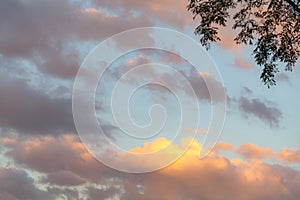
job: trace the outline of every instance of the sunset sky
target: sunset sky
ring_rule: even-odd
[[[295,200],[300,198],[300,103],[300,65],[298,61],[293,72],[280,71],[276,77],[277,84],[269,89],[259,80],[261,68],[255,64],[252,53],[252,47],[234,44],[235,33],[230,25],[220,30],[221,43],[212,44],[210,50],[182,49],[186,44],[173,35],[163,34],[159,30],[171,30],[185,34],[197,47],[200,38],[193,33],[198,22],[186,9],[188,0],[87,0],[0,0],[0,200],[103,200],[108,199],[133,200],[137,199],[150,200],[156,199],[177,200],[226,200],[279,199]],[[100,80],[94,93],[89,93],[92,89],[91,82],[98,77],[102,65],[101,58],[108,57],[128,49],[149,44],[156,48],[147,48],[129,52],[112,61]],[[146,38],[132,34],[130,40],[111,38],[103,50],[97,45],[114,35],[127,30],[141,27],[153,27]],[[85,104],[93,101],[96,117],[105,135],[99,135],[89,126],[90,122]],[[96,151],[89,149],[83,135],[95,142]],[[75,82],[81,77],[80,93],[74,101],[74,93],[77,89]],[[83,132],[74,121],[76,114],[86,127]],[[182,54],[188,55],[198,61],[196,68]],[[173,53],[157,48],[170,43]],[[127,119],[127,108],[134,125],[140,125],[136,130]],[[130,100],[125,98],[131,89],[136,89]],[[164,107],[164,113],[153,108],[158,104]],[[170,85],[171,89],[160,87],[160,83]],[[200,160],[200,152],[210,153]],[[147,130],[147,125],[152,123],[155,128]],[[147,80],[156,83],[142,86]],[[146,67],[134,71],[138,65]],[[120,151],[113,149],[111,144],[115,145]],[[78,110],[74,103],[82,105]],[[217,116],[212,123],[213,112]],[[124,129],[136,131],[127,133]],[[211,149],[218,138],[218,143]]]

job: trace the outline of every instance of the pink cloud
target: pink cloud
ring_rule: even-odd
[[[197,134],[203,134],[207,132],[207,130],[203,128],[201,128],[197,130],[189,128],[187,128],[184,130],[186,133]]]
[[[251,143],[246,143],[242,145],[235,151],[239,154],[246,158],[253,159],[260,159],[269,158],[273,157],[274,153],[271,148],[265,148],[257,146]]]
[[[285,162],[290,163],[300,163],[300,149],[292,148],[285,148],[281,150],[277,155],[277,159],[278,159]]]
[[[50,173],[48,180],[59,183],[61,181],[56,179],[58,171],[71,179],[77,179],[80,177],[93,180],[100,180],[102,175],[103,175],[102,170],[107,170],[107,168],[101,164],[95,159],[88,152],[77,136],[70,134],[66,134],[56,138],[51,136],[37,137],[29,137],[25,140],[18,138],[7,139],[9,138],[0,139],[2,143],[11,150],[7,152],[7,155],[13,158],[16,163],[23,165],[31,169],[44,173]],[[60,172],[66,170],[73,173],[66,174],[66,172]],[[76,177],[72,177],[70,178],[71,174],[76,174]]]
[[[260,160],[244,161],[240,159],[228,159],[223,156],[213,153],[204,159],[199,160],[198,155],[201,145],[195,141],[190,149],[178,160],[173,164],[161,170],[154,173],[135,175],[120,173],[106,168],[97,162],[93,161],[92,157],[85,151],[83,146],[74,135],[66,135],[58,138],[49,137],[20,139],[14,138],[6,138],[1,141],[8,149],[7,155],[11,157],[17,164],[25,166],[29,169],[45,173],[47,175],[46,182],[51,185],[67,185],[74,186],[74,177],[79,177],[90,183],[97,183],[110,189],[105,190],[85,187],[89,194],[94,197],[101,194],[107,198],[117,194],[122,200],[139,198],[148,200],[153,199],[185,199],[189,198],[194,199],[231,199],[235,200],[242,199],[264,199],[266,198],[275,200],[286,199],[296,200],[300,194],[298,188],[300,181],[300,173],[290,168],[277,165],[273,165],[267,164]],[[268,148],[263,148],[253,145],[245,144],[242,149],[247,149],[247,157],[264,158],[272,154]],[[142,147],[132,149],[132,151],[139,152],[146,152],[153,151],[169,141],[165,139],[160,139],[146,144]],[[173,144],[172,149],[179,152],[185,144],[190,140],[187,138],[179,145]],[[143,163],[138,160],[132,160],[131,164],[137,164],[141,165],[150,163],[154,161],[153,159]],[[71,181],[62,183],[59,176],[71,178]],[[231,145],[223,143],[223,149],[232,149]],[[116,188],[122,188],[123,192],[122,191]],[[54,190],[59,193],[58,189]]]
[[[233,145],[229,143],[223,142],[218,142],[214,148],[214,150],[213,148],[214,152],[225,151],[231,151],[235,149]]]
[[[140,16],[146,16],[153,20],[154,19],[166,24],[174,26],[181,29],[186,26],[190,26],[195,23],[192,19],[193,15],[187,11],[186,7],[188,2],[183,0],[179,0],[175,4],[173,0],[166,0],[162,1],[156,0],[149,1],[129,0],[106,1],[100,0],[94,0],[95,4],[100,7],[106,7],[112,10],[124,12],[124,13],[128,12],[137,11]]]

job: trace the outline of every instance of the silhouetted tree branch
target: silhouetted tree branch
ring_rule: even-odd
[[[198,17],[200,19],[199,24],[195,29],[195,34],[201,36],[200,41],[208,50],[210,43],[222,40],[219,36],[219,28],[226,26],[228,19],[233,19],[234,23],[232,29],[240,30],[234,40],[238,44],[243,43],[249,45],[254,45],[253,55],[257,64],[262,67],[261,80],[269,87],[276,84],[275,79],[276,72],[279,72],[279,63],[285,63],[285,70],[293,71],[292,70],[300,55],[300,4],[299,0],[190,0],[187,9],[194,14],[193,20]]]
[[[293,8],[293,9],[299,13],[300,13],[299,2],[298,0],[298,5],[294,2],[291,0],[286,0]]]

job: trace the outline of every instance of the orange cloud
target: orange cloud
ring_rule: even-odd
[[[203,128],[201,128],[197,130],[189,128],[186,128],[185,131],[187,133],[198,134],[202,134],[207,132],[207,130]]]
[[[277,159],[278,159],[285,162],[290,163],[300,163],[300,149],[298,149],[294,148],[294,149],[289,148],[285,148],[281,150],[277,155]]]
[[[18,138],[2,139],[1,143],[8,148],[7,155],[11,157],[16,163],[34,171],[43,172],[47,177],[42,179],[42,184],[59,185],[68,185],[74,188],[78,185],[85,188],[85,196],[88,192],[89,197],[104,196],[108,198],[116,196],[123,200],[142,199],[148,200],[155,199],[217,199],[223,200],[228,199],[236,200],[267,199],[277,200],[286,199],[296,200],[299,197],[300,173],[288,167],[267,164],[260,160],[245,161],[240,159],[228,159],[213,152],[204,159],[199,159],[200,144],[192,138],[186,138],[182,140],[180,144],[173,144],[168,140],[164,138],[160,138],[151,142],[145,143],[143,147],[134,148],[129,151],[135,153],[142,154],[159,150],[167,145],[171,147],[166,151],[162,152],[162,158],[157,158],[151,157],[147,160],[126,160],[132,165],[148,165],[154,162],[160,162],[165,156],[182,153],[187,145],[193,142],[189,149],[175,162],[171,165],[163,169],[156,172],[137,175],[122,173],[116,171],[105,167],[91,157],[84,148],[82,144],[75,135],[65,135],[60,137]],[[244,144],[239,149],[246,149],[251,158],[265,157],[272,154],[268,148],[263,148],[250,144]],[[79,184],[85,183],[96,184],[107,189],[92,189]],[[218,149],[232,149],[232,145],[225,143],[220,143]],[[120,160],[128,159],[120,154],[115,158]],[[61,177],[66,177],[66,180],[62,180]],[[121,165],[127,162],[120,162]]]
[[[232,27],[233,22],[231,19],[226,27],[221,29],[219,33],[220,35],[221,40],[218,44],[222,49],[228,52],[230,52],[234,54],[234,63],[236,67],[243,69],[255,69],[253,65],[248,61],[242,53],[245,48],[245,45],[241,44],[236,44],[236,42],[234,40],[237,34],[237,31],[232,29],[231,27]]]
[[[273,157],[274,153],[270,148],[263,148],[250,143],[246,143],[242,145],[235,151],[239,154],[246,158],[253,159],[261,159]]]
[[[235,65],[240,68],[245,69],[250,69],[254,67],[241,55],[236,55],[235,58]]]
[[[200,160],[198,157],[198,153],[201,148],[200,144],[195,141],[190,149],[179,159],[171,165],[155,173],[147,175],[143,181],[144,195],[137,193],[124,195],[125,199],[132,199],[132,197],[138,197],[141,199],[221,199],[244,199],[248,200],[253,199],[263,199],[267,197],[269,199],[297,199],[298,191],[294,186],[300,184],[300,173],[284,167],[269,165],[260,160],[252,160],[248,162],[240,159],[227,159],[219,154],[212,153],[204,159]],[[256,152],[251,156],[260,157],[264,157],[271,154],[267,148],[262,148],[252,145],[242,145]],[[226,143],[221,143],[219,148],[230,149],[234,147]],[[157,140],[144,146],[156,146],[162,142]],[[142,147],[138,150],[145,153],[148,148]],[[174,147],[180,148],[180,146],[174,144]],[[289,175],[294,172],[294,177]],[[262,153],[263,151],[268,153]]]
[[[234,53],[238,53],[242,50],[242,46],[235,43],[234,39],[237,33],[235,30],[232,30],[230,24],[233,24],[233,20],[228,26],[222,29],[223,30],[219,32],[221,40],[218,44],[221,45],[219,46],[225,50],[230,51]]]
[[[229,151],[234,150],[234,146],[232,144],[224,142],[218,142],[214,148],[214,152],[225,151]]]

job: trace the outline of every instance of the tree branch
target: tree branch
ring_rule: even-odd
[[[298,12],[300,15],[300,9],[296,3],[291,0],[285,0],[288,4],[292,6],[294,10]]]

